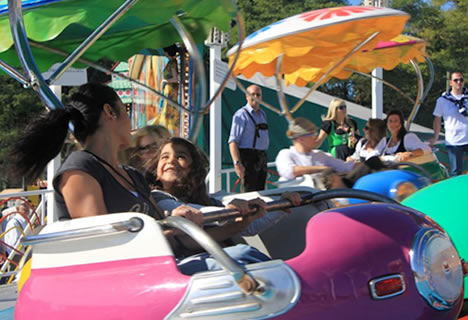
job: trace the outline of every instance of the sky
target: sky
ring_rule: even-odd
[[[360,5],[361,1],[362,0],[348,0],[351,5]]]

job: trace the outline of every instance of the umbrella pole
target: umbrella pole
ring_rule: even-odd
[[[341,65],[351,56],[358,51],[365,45],[377,36],[380,32],[375,32],[372,34],[366,39],[360,43],[356,46],[342,58],[331,68],[324,74],[321,77],[307,93],[300,101],[298,101],[291,111],[291,113],[293,113],[297,111],[300,107],[312,93],[314,91],[318,88],[321,84],[329,75],[332,72]]]

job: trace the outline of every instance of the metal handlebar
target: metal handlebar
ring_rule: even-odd
[[[244,268],[235,261],[222,249],[218,243],[214,240],[202,229],[192,222],[182,217],[174,216],[170,216],[163,220],[158,221],[162,226],[174,228],[181,230],[193,239],[220,264],[227,271],[231,274],[239,286],[245,293],[250,294],[257,292],[260,293],[265,291],[264,287],[259,285],[257,281],[251,276],[245,272]]]
[[[323,201],[335,198],[356,198],[364,200],[395,204],[399,204],[397,201],[382,195],[372,192],[362,190],[348,189],[332,189],[309,194],[302,196],[302,200],[300,206],[307,205],[316,202]],[[232,219],[243,216],[237,209],[223,209],[206,213],[203,214],[203,223],[210,223],[216,221]],[[276,200],[267,203],[265,210],[267,212],[287,209],[294,207],[289,200]],[[251,207],[247,213],[247,215],[251,215],[257,213],[258,209],[257,207]]]
[[[144,226],[144,222],[141,218],[133,217],[127,220],[113,223],[84,228],[80,228],[72,230],[48,233],[24,237],[20,240],[23,245],[31,245],[56,241],[65,240],[78,239],[107,234],[117,233],[126,231],[131,232],[139,232]]]

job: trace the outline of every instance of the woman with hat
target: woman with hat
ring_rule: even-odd
[[[276,161],[277,169],[281,178],[288,180],[306,174],[312,174],[321,172],[329,168],[333,168],[338,172],[342,173],[350,171],[354,165],[353,163],[348,163],[330,156],[321,150],[316,149],[319,145],[319,141],[316,127],[312,122],[307,119],[299,117],[290,123],[286,134],[291,140],[293,145],[290,148],[281,150],[277,156]]]

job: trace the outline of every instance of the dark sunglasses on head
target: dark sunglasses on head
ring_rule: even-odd
[[[340,105],[342,106],[338,106],[337,109],[342,110],[346,110],[346,106],[344,105]]]
[[[456,78],[458,79],[453,79],[452,81],[457,83],[460,82],[460,83],[464,82],[464,79],[462,78]]]
[[[158,143],[153,143],[149,144],[145,146],[140,146],[136,149],[140,152],[154,151],[155,150],[158,148]]]

